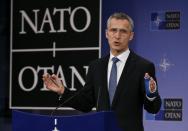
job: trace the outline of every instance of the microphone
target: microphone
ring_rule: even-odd
[[[84,86],[84,87],[80,89],[80,90],[70,97],[66,99],[63,103],[61,103],[53,110],[52,111],[50,115],[52,117],[53,117],[55,112],[61,107],[68,102],[81,93],[87,86]],[[96,110],[98,110],[99,104],[100,95],[101,93],[100,94],[101,90],[100,92],[101,88],[99,85],[97,96]],[[50,77],[50,79],[56,86],[60,86],[59,85],[55,80]],[[59,100],[61,99],[62,95],[60,95]]]
[[[50,115],[50,117],[53,117],[55,112],[61,107],[65,104],[71,100],[75,97],[79,95],[86,87],[85,85],[84,87],[80,89],[80,90],[70,97],[66,99],[63,103],[59,104],[54,110],[53,109]],[[101,90],[101,88],[100,86],[97,94],[97,97],[96,110],[98,110],[100,97],[101,92],[100,94]]]
[[[60,103],[54,110],[53,109],[50,115],[50,117],[53,117],[55,112],[61,107],[68,102],[81,93],[86,87],[85,85],[84,87],[80,89],[80,90],[70,97],[68,98],[64,101],[62,102],[64,103]]]
[[[53,117],[55,112],[57,112],[55,111],[66,103],[68,102],[81,93],[87,86],[85,86],[82,88],[70,97],[67,98],[67,100],[66,98],[64,102],[59,104],[55,109],[51,111],[50,116],[51,117]],[[52,76],[49,76],[50,81],[58,87],[60,87],[60,85],[64,85],[63,84],[61,80],[57,80],[59,81],[53,79]],[[60,100],[63,94],[59,96],[59,100]]]

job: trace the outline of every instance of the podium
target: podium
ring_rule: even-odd
[[[30,113],[23,112],[15,110],[13,110],[12,113],[12,130],[15,131],[123,131],[118,126],[116,118],[114,112],[99,112],[87,113],[83,115],[63,116],[54,116],[42,115]]]

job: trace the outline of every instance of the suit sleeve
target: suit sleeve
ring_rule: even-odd
[[[158,90],[158,85],[157,88],[155,94],[155,99],[153,100],[152,101],[147,98],[146,95],[144,80],[144,79],[143,77],[142,87],[143,85],[144,94],[143,92],[144,102],[144,109],[150,113],[155,114],[160,110],[161,104],[161,100]],[[146,72],[149,73],[150,76],[153,77],[156,82],[157,86],[158,84],[157,85],[157,80],[155,76],[155,68],[153,63],[149,63],[151,64],[148,64],[146,71],[145,73],[144,71],[144,75]]]

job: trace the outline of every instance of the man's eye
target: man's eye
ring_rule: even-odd
[[[122,29],[121,28],[120,33],[127,33],[129,31]]]
[[[117,32],[117,29],[110,29],[111,32]]]

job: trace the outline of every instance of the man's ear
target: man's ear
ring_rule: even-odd
[[[108,30],[106,28],[105,33],[106,38],[108,38]]]
[[[134,37],[134,32],[131,32],[131,35],[129,39],[131,41]]]

